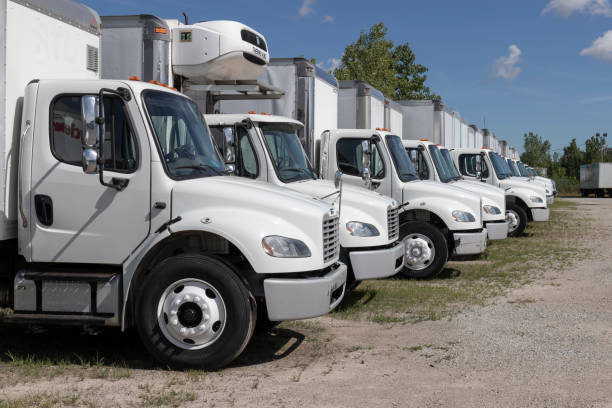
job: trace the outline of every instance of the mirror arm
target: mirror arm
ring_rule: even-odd
[[[117,95],[125,101],[131,100],[131,95],[128,89],[124,88],[119,88],[115,90],[114,89],[102,88],[99,92],[99,100],[98,104],[99,112],[98,110],[99,115],[96,119],[96,123],[98,124],[100,131],[100,139],[98,165],[99,163],[99,180],[102,185],[107,187],[116,189],[118,191],[123,191],[127,186],[130,180],[124,179],[113,178],[111,183],[105,182],[103,174],[104,168],[104,146],[105,130],[104,126],[105,122],[104,109],[104,102],[103,98],[105,93],[110,94]]]

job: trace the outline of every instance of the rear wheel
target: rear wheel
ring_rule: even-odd
[[[400,228],[400,239],[405,246],[404,261],[404,267],[401,272],[404,277],[411,278],[426,278],[433,277],[439,274],[443,269],[448,257],[448,245],[444,234],[432,224],[420,221],[413,221],[403,224]]]
[[[602,189],[597,189],[596,192],[596,197],[599,198],[603,198],[604,196],[604,190]]]
[[[509,224],[508,236],[514,237],[519,236],[523,233],[525,229],[527,224],[528,218],[526,211],[520,206],[514,203],[507,205],[506,213],[506,219]]]
[[[150,353],[163,364],[179,369],[197,368],[216,369],[227,365],[244,350],[252,334],[254,322],[254,311],[249,292],[234,272],[220,261],[201,255],[179,255],[165,260],[156,266],[144,283],[137,301],[136,324],[141,339]]]
[[[589,193],[589,191],[587,190],[581,189],[581,193],[582,197],[588,197]]]

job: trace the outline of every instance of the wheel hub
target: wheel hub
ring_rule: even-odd
[[[166,289],[160,299],[158,306],[158,323],[166,338],[174,344],[185,349],[199,349],[211,344],[218,339],[222,332],[226,317],[225,305],[218,291],[211,285],[203,281],[189,279],[175,282]]]
[[[415,270],[421,270],[429,266],[435,257],[435,249],[432,240],[423,234],[411,234],[405,237],[403,241],[405,248],[405,263],[408,268]]]
[[[519,217],[517,213],[509,209],[506,213],[506,220],[507,220],[509,224],[509,228],[510,232],[511,232],[517,229],[519,225]]]

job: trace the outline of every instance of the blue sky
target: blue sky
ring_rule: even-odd
[[[201,0],[80,0],[103,15],[147,13],[166,18],[178,18],[184,10],[192,21],[226,19],[241,21],[262,33],[268,39],[271,57],[313,57],[330,67],[340,58],[346,45],[356,40],[361,30],[381,21],[385,23],[389,31],[388,37],[397,44],[408,42],[417,56],[417,62],[430,67],[427,84],[468,121],[483,128],[483,122],[501,138],[522,149],[522,134],[532,130],[551,141],[554,150],[560,150],[574,137],[583,145],[585,139],[597,132],[612,131],[612,30],[612,0],[528,0],[500,1],[488,0],[398,1],[328,0],[266,0],[260,1],[226,0],[218,3]]]

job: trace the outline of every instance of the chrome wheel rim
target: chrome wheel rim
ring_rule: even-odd
[[[157,314],[158,323],[165,337],[176,346],[186,350],[192,350],[201,349],[214,343],[222,334],[226,321],[226,310],[224,302],[218,290],[210,284],[204,281],[193,279],[183,279],[172,284],[163,292],[158,303]]]
[[[506,215],[506,220],[508,221],[509,225],[509,232],[511,233],[515,231],[516,231],[519,226],[520,222],[520,218],[518,214],[518,213],[513,210],[507,210]]]
[[[414,270],[421,270],[427,268],[433,261],[435,257],[435,248],[431,239],[425,235],[416,233],[418,234],[410,234],[405,237],[402,242],[404,243],[405,249],[404,261],[407,268]]]

